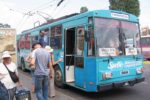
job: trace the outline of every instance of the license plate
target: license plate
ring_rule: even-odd
[[[124,74],[122,75],[127,74],[130,72],[128,71],[122,71],[121,74]]]
[[[128,86],[130,84],[127,82],[123,85]]]

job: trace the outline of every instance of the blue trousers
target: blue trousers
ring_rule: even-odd
[[[40,75],[35,75],[35,92],[38,100],[48,100],[48,88],[49,84],[48,86],[49,82],[49,77],[48,76]]]

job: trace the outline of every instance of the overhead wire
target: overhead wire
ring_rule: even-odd
[[[54,8],[51,13],[51,14],[56,13],[57,8],[66,0],[61,0],[58,2],[57,3],[58,0],[52,0],[44,3],[31,10],[27,12],[26,13],[13,8],[12,8],[3,1],[5,0],[0,0],[1,1],[2,1],[4,6],[8,8],[11,12],[12,11],[19,13],[23,15],[21,20],[20,20],[16,26],[17,29],[21,29],[24,24],[29,18],[37,13],[37,11],[38,11],[52,7],[50,8]],[[65,7],[64,5],[63,9]],[[59,12],[61,10],[60,8]],[[56,8],[55,6],[56,4]]]
[[[24,12],[22,12],[16,9],[12,8],[3,1],[5,0],[0,0],[6,8],[7,8],[11,11],[18,12],[16,13],[24,14]]]
[[[52,3],[58,0],[52,0],[47,2],[46,2],[31,10],[29,11],[33,11],[31,12],[36,11],[38,10],[46,7],[47,8],[53,6],[53,4]]]
[[[49,8],[53,6],[52,4],[48,4],[47,6],[44,6],[42,7],[35,10],[43,10]]]
[[[64,0],[60,0],[60,2],[58,2],[57,6],[60,6],[61,4]]]
[[[58,14],[63,13],[61,11],[66,7],[70,0],[67,0],[67,1],[59,10],[55,12],[54,16],[56,16]]]
[[[24,15],[21,21],[20,20],[16,28],[19,30],[21,29],[24,23],[27,19],[29,19],[30,16],[26,15]]]
[[[54,15],[56,11],[57,13],[57,9],[64,1],[65,0],[61,0],[58,2],[57,3],[56,8],[55,6],[51,13],[52,16],[55,17]]]
[[[36,13],[37,12],[45,13],[46,16],[47,14],[49,18],[49,15],[51,19],[52,15],[52,12],[56,10],[54,6],[58,3],[57,2],[53,2],[53,4],[50,4],[41,8],[37,9]],[[49,9],[48,13],[42,11],[45,9],[47,9],[48,8],[52,8],[50,9]],[[58,0],[53,0],[56,1]],[[37,14],[38,16],[38,13]]]

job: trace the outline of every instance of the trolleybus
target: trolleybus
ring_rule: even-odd
[[[18,56],[19,60],[18,64],[20,64],[22,69],[28,69],[28,66],[24,60],[27,55],[31,50],[31,45],[36,42],[40,42],[42,37],[45,45],[50,45],[54,50],[55,61],[61,58],[64,60],[63,61],[54,66],[55,72],[55,84],[60,87],[67,85],[83,90],[87,92],[95,92],[116,87],[120,87],[128,85],[128,86],[132,86],[143,81],[144,81],[143,70],[143,57],[141,52],[141,48],[138,47],[136,42],[140,35],[139,22],[138,17],[128,13],[120,11],[110,10],[98,10],[94,11],[89,11],[84,13],[78,14],[74,14],[62,17],[57,19],[51,20],[49,22],[29,30],[24,31],[19,35],[18,40]]]

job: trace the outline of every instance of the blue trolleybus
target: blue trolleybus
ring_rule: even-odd
[[[67,85],[83,90],[87,92],[96,92],[107,89],[125,86],[132,86],[143,81],[144,81],[143,70],[143,57],[141,53],[141,49],[137,45],[137,41],[139,41],[140,37],[139,21],[137,17],[131,14],[124,12],[120,11],[108,10],[97,10],[95,11],[91,11],[83,13],[69,15],[56,19],[49,20],[48,22],[32,29],[27,30],[18,35],[17,41],[18,49],[17,47],[18,53],[18,63],[23,70],[28,69],[28,65],[25,61],[25,58],[31,50],[31,45],[36,42],[40,42],[43,37],[43,45],[50,45],[54,50],[53,54],[55,55],[55,61],[61,58],[64,60],[54,66],[55,72],[55,84],[60,87]]]

